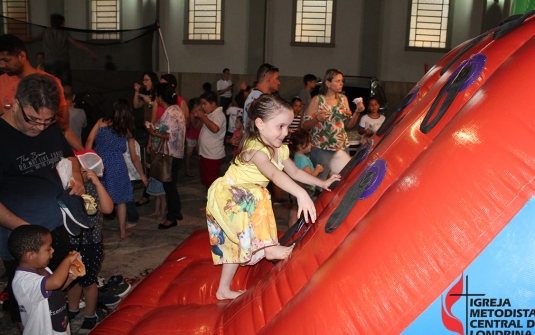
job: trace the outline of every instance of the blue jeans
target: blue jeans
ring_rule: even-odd
[[[126,202],[126,209],[127,221],[133,223],[137,223],[139,220],[139,214],[136,207],[136,203],[133,201],[129,202]],[[132,186],[132,190],[134,189],[135,181],[131,181]]]
[[[319,173],[318,178],[324,180],[328,177],[330,170],[330,163],[336,151],[324,150],[314,147],[312,147],[309,157],[315,168],[316,164],[321,164],[325,170],[320,174]]]

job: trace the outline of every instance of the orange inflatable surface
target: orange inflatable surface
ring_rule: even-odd
[[[116,310],[93,330],[92,334],[399,334],[405,331],[463,272],[509,223],[534,194],[535,160],[535,96],[531,91],[535,84],[535,20],[523,16],[459,46],[439,61],[393,111],[371,143],[361,147],[342,173],[344,179],[329,192],[323,192],[316,202],[318,218],[315,224],[301,226],[292,238],[298,240],[290,258],[275,264],[264,260],[252,267],[240,267],[231,288],[248,290],[234,301],[217,301],[215,297],[221,270],[212,263],[208,231],[198,230],[176,249],[126,297]]]

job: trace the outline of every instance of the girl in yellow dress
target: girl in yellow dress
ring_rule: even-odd
[[[276,221],[271,206],[270,195],[266,187],[270,180],[279,187],[295,196],[298,201],[298,217],[302,212],[307,220],[315,221],[316,215],[314,204],[307,192],[296,183],[293,179],[302,183],[315,185],[327,191],[331,183],[341,178],[337,174],[326,180],[321,180],[297,168],[289,156],[289,148],[281,143],[288,133],[288,127],[294,118],[291,104],[277,96],[265,93],[250,105],[245,133],[233,162],[224,176],[216,180],[209,189],[206,212],[214,265],[223,264],[222,273],[216,296],[218,300],[233,299],[239,296],[244,291],[231,291],[230,285],[239,265],[254,265],[264,257],[271,260],[288,258],[293,248],[278,245]]]

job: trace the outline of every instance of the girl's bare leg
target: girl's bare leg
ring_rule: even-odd
[[[189,176],[191,175],[190,166],[191,158],[193,153],[194,147],[187,147],[186,155],[185,164],[186,175]]]
[[[160,196],[158,196],[160,199],[160,206],[158,219],[161,220],[165,217],[166,213],[166,207],[167,203],[166,196],[164,195]]]
[[[157,216],[159,217],[163,214],[160,212],[161,200],[161,196],[155,196],[155,211],[152,213],[148,215],[151,216]]]
[[[132,232],[126,230],[126,204],[124,203],[120,203],[122,204],[117,204],[116,207],[117,217],[119,222],[120,236],[121,239],[124,239],[133,234],[132,233]]]
[[[216,293],[216,298],[220,300],[235,299],[246,291],[233,291],[230,289],[230,285],[239,265],[235,264],[226,263],[222,265],[222,271],[219,285],[218,289]]]

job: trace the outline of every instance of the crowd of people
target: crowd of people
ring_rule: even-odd
[[[385,118],[378,113],[379,103],[374,97],[368,100],[369,115],[360,117],[366,106],[359,100],[353,114],[343,90],[343,74],[334,68],[326,71],[317,96],[310,95],[317,84],[317,77],[309,74],[303,77],[304,89],[289,102],[279,96],[279,68],[266,63],[258,68],[256,80],[251,86],[241,82],[235,96],[229,69],[225,68],[214,92],[209,82],[203,85],[203,93],[187,101],[177,93],[177,78],[171,74],[144,73],[141,83],[135,83],[132,104],[126,99],[118,99],[106,117],[97,120],[84,144],[80,130],[88,124],[83,111],[75,108],[73,87],[52,75],[31,66],[24,43],[12,34],[0,36],[0,104],[0,153],[2,157],[0,175],[0,253],[8,275],[11,318],[29,333],[34,329],[68,333],[70,319],[79,312],[78,305],[82,292],[87,303],[82,331],[90,331],[98,321],[96,281],[103,254],[102,236],[98,217],[116,210],[121,240],[129,237],[139,218],[136,207],[148,204],[151,196],[155,197],[155,216],[162,221],[156,228],[162,231],[174,227],[183,219],[180,194],[177,184],[179,170],[185,159],[185,176],[195,176],[190,166],[194,151],[198,152],[200,180],[207,193],[207,206],[202,209],[207,220],[209,239],[214,265],[222,264],[222,273],[216,299],[234,299],[245,292],[230,290],[232,279],[239,265],[253,265],[263,258],[284,259],[291,255],[292,247],[279,246],[272,202],[280,189],[289,193],[291,206],[289,226],[301,216],[308,222],[316,220],[313,198],[341,176],[330,169],[330,162],[337,151],[348,151],[349,143],[346,130],[357,126],[365,141],[377,130]],[[71,236],[65,212],[55,199],[65,188],[54,167],[64,157],[72,164],[72,179],[67,192],[74,198],[89,194],[99,206],[94,229],[85,229],[77,236]],[[101,157],[105,169],[101,178],[89,168],[82,168],[72,149],[76,151],[93,150]],[[136,129],[132,108],[142,108],[149,144],[143,149],[135,140]],[[78,258],[86,265],[87,273],[82,279],[69,274],[68,267]],[[220,168],[226,156],[225,143],[233,146],[231,165],[222,178]],[[157,154],[167,156],[167,178],[156,172]],[[145,187],[142,197],[135,202],[133,189],[138,179]],[[54,292],[68,288],[69,304]],[[141,150],[148,151],[144,167],[141,160]]]

